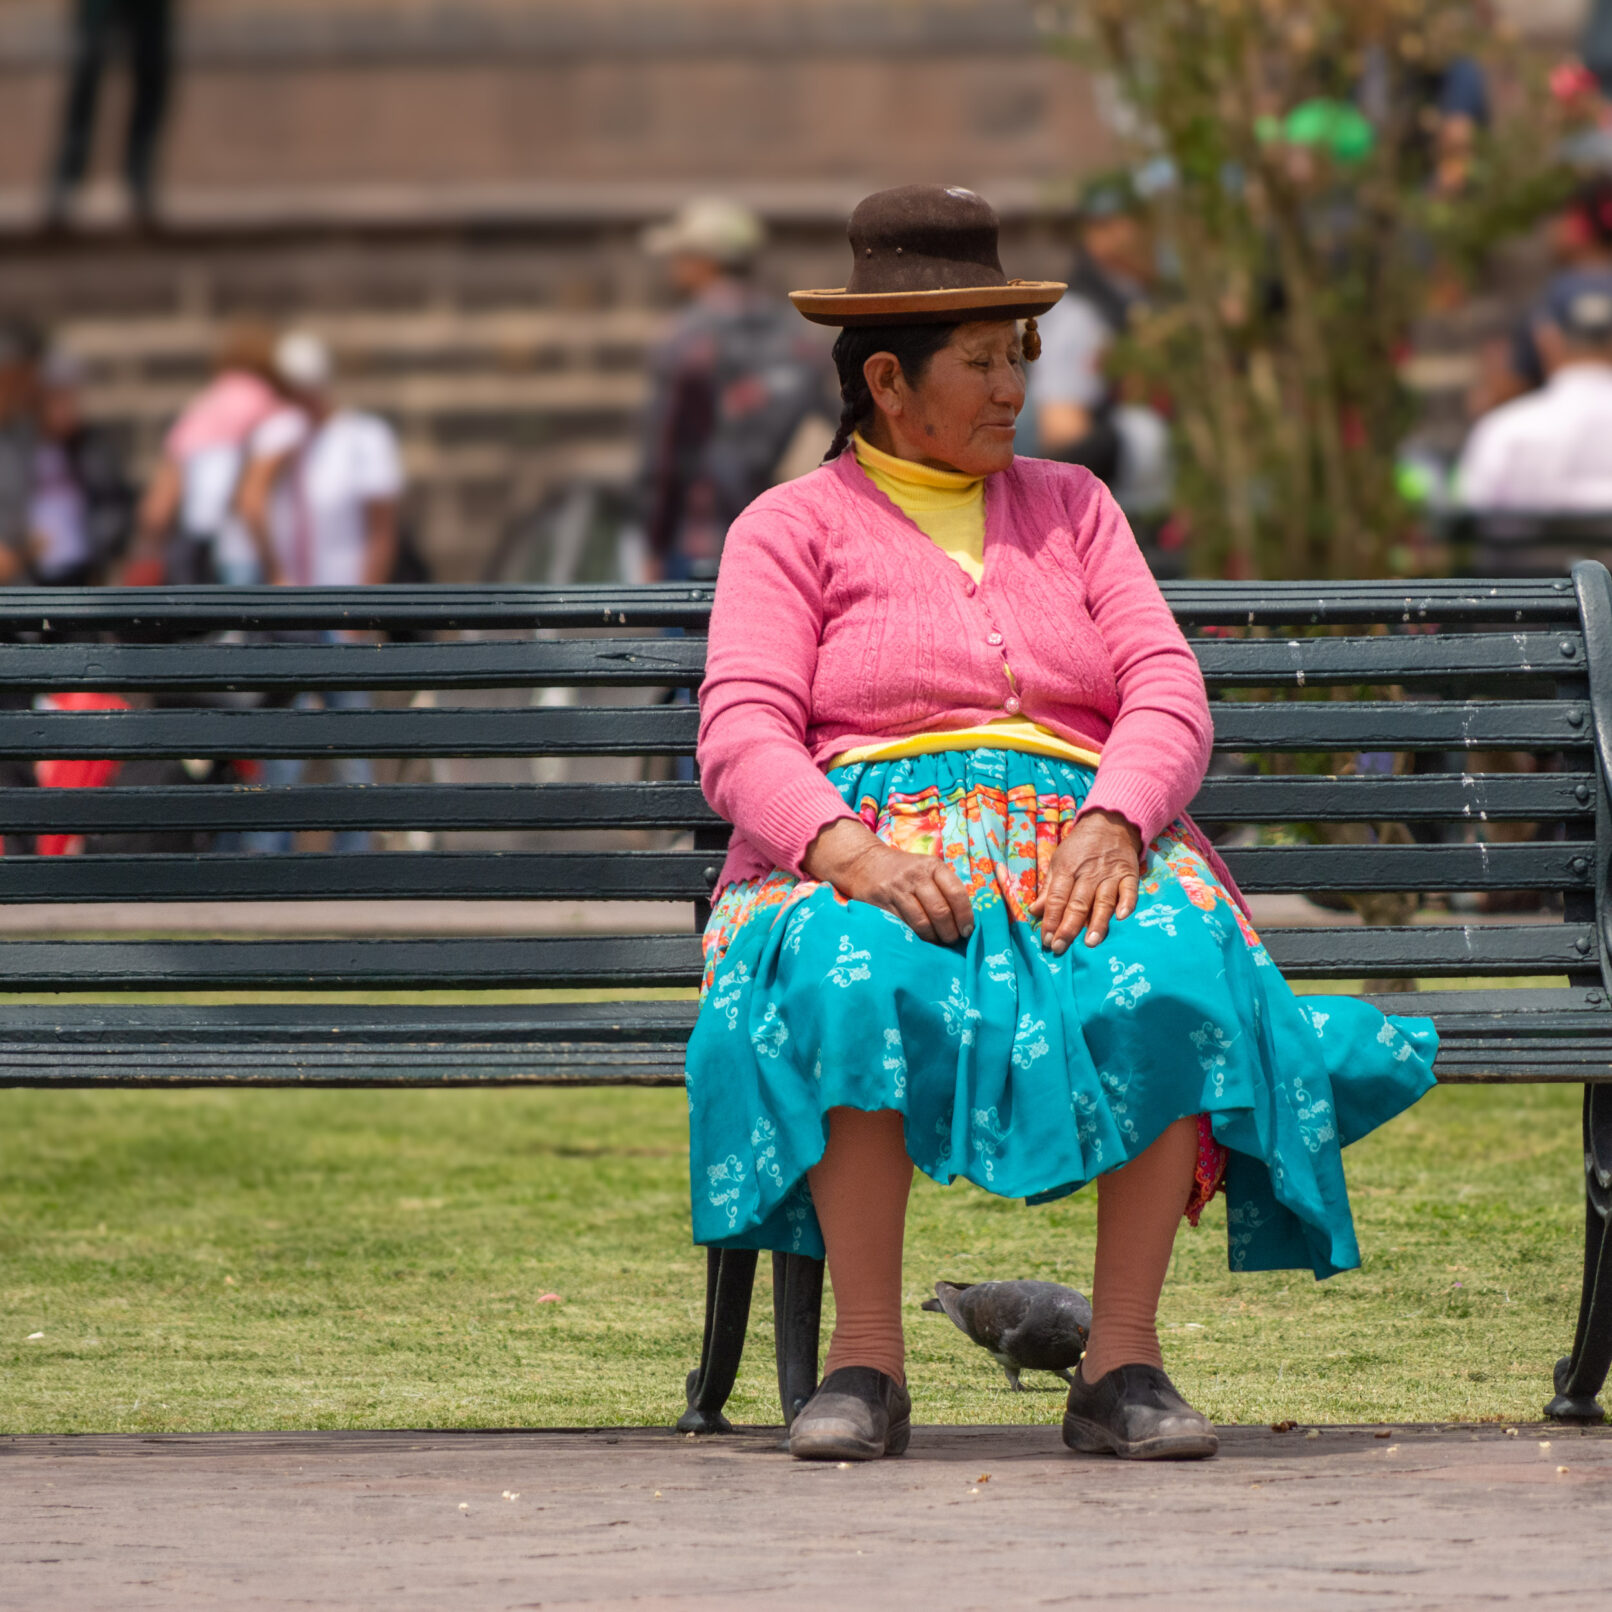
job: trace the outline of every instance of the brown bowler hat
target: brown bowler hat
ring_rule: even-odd
[[[793,291],[789,299],[808,320],[833,327],[961,322],[971,317],[1003,320],[1033,318],[1053,308],[1068,287],[1062,282],[1009,280],[998,258],[998,216],[985,200],[968,189],[935,185],[909,185],[875,193],[858,204],[847,226],[855,266],[844,288]]]

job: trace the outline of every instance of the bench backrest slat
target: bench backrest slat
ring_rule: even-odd
[[[446,689],[546,687],[692,687],[704,673],[705,641],[686,637],[483,640],[419,643],[30,643],[11,645],[0,663],[0,689],[171,693],[255,689]],[[1486,678],[1551,680],[1583,665],[1584,641],[1577,631],[1539,631],[1257,639],[1199,638],[1192,645],[1208,680],[1214,687],[1328,685],[1385,681],[1404,684]]]
[[[697,737],[698,712],[690,705],[345,710],[140,710],[109,712],[0,711],[0,757],[34,757],[443,756],[691,754]],[[1212,701],[1216,748],[1236,751],[1503,749],[1555,751],[1586,746],[1592,738],[1588,702],[1573,699],[1466,703],[1436,701]]]
[[[338,710],[137,710],[108,712],[0,711],[0,758],[204,758],[353,756],[408,757],[693,754],[699,714],[692,705],[645,705],[622,707],[553,707]]]
[[[311,831],[352,829],[516,832],[560,830],[717,828],[723,824],[694,782],[624,782],[620,783],[307,785],[278,791],[235,785],[146,786],[105,789],[0,789],[0,824],[10,833],[124,833],[283,830]]]
[[[0,941],[0,973],[12,991],[212,989],[409,990],[684,987],[698,982],[701,966],[700,940],[693,934],[587,935],[410,939],[176,940]]]
[[[420,643],[258,643],[128,644],[42,643],[10,645],[0,660],[0,689],[175,693],[240,690],[367,689],[462,689],[543,687],[690,687],[698,684],[704,665],[705,640],[691,636],[650,639],[578,638]]]

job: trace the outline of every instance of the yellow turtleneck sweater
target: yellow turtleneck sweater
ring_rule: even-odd
[[[885,496],[976,583],[982,579],[984,567],[984,478],[938,469],[883,453],[857,432],[852,441],[859,466]],[[887,760],[919,754],[982,748],[1001,748],[1042,754],[1095,767],[1099,755],[1075,745],[1028,719],[1005,717],[980,726],[943,732],[927,732],[856,748],[835,756],[828,765]],[[1010,665],[1003,663],[1010,685],[1017,688]]]

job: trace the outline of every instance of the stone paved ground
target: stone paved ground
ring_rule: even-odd
[[[0,1438],[0,1604],[9,1612],[215,1608],[588,1609],[999,1609],[1117,1605],[1190,1609],[1586,1608],[1606,1605],[1605,1541],[1612,1526],[1612,1429],[1484,1428],[1370,1428],[1226,1429],[1218,1461],[1177,1466],[1128,1465],[1067,1454],[1053,1428],[919,1428],[906,1459],[844,1469],[793,1463],[779,1453],[776,1429],[700,1441],[661,1431],[256,1434]]]

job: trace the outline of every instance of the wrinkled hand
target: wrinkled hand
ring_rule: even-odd
[[[884,843],[860,822],[845,818],[826,827],[813,842],[802,862],[808,877],[832,884],[842,895],[880,907],[901,917],[922,939],[948,945],[969,937],[974,927],[974,915],[967,890],[948,864],[939,858],[900,851]]]
[[[1087,946],[1098,946],[1106,936],[1111,919],[1129,917],[1137,905],[1141,846],[1139,831],[1120,814],[1099,810],[1083,815],[1054,852],[1045,888],[1027,910],[1042,923],[1042,944],[1060,955],[1084,926]]]

